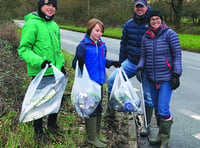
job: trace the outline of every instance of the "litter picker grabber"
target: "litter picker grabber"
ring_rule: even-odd
[[[148,127],[147,122],[146,112],[145,105],[144,94],[143,89],[143,85],[144,84],[140,83],[141,92],[142,100],[142,105],[141,103],[142,107],[144,116],[144,121],[145,129],[149,128]],[[148,134],[147,137],[148,139]]]
[[[141,105],[143,112],[144,116],[144,120],[142,121],[144,121],[142,127],[143,125],[146,130],[147,130],[148,127],[147,122],[146,110],[145,105],[144,93],[143,88],[143,82],[142,84],[143,78],[141,72],[139,76],[141,81],[140,82],[141,96],[142,97],[141,100],[142,104],[141,102],[142,107]],[[147,135],[147,140],[149,140],[148,135],[147,133],[146,137]]]

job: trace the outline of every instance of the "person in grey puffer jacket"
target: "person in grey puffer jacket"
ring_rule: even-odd
[[[159,132],[156,138],[149,140],[150,144],[156,144],[161,142],[161,147],[168,147],[169,143],[170,132],[172,123],[173,123],[173,119],[169,109],[170,107],[170,103],[172,92],[172,90],[178,88],[180,83],[179,78],[182,73],[182,66],[181,49],[177,33],[162,23],[162,16],[160,10],[155,9],[150,12],[150,25],[148,30],[143,37],[142,42],[141,53],[141,57],[139,63],[137,67],[137,77],[140,82],[141,80],[141,74],[145,69],[147,76],[147,78],[150,83],[150,91],[154,107],[159,128]]]

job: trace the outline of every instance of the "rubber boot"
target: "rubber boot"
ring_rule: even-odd
[[[115,111],[109,107],[109,105],[107,105],[107,107],[105,113],[103,114],[103,118],[112,118],[113,119],[116,118],[116,114],[115,114]],[[109,98],[110,98],[110,93],[108,93],[108,102],[109,102]],[[107,103],[108,104],[108,103]]]
[[[169,142],[170,138],[171,126],[173,122],[172,117],[171,119],[165,120],[161,119],[160,121],[162,122],[160,122],[162,131],[161,134],[161,144],[160,148],[169,148]]]
[[[149,143],[152,145],[161,143],[161,136],[162,130],[160,126],[160,120],[161,120],[159,116],[157,116],[159,115],[155,113],[155,116],[157,121],[157,125],[159,129],[157,136],[155,138],[149,139]]]
[[[90,118],[86,119],[88,118],[84,119],[86,120],[85,123],[87,135],[88,136],[87,138],[87,142],[92,145],[99,148],[106,148],[107,146],[107,145],[99,140],[97,136],[97,117],[92,117],[94,118]]]
[[[50,114],[48,117],[48,121],[47,126],[48,130],[53,133],[58,133],[60,129],[58,125],[57,124],[57,115],[59,114],[55,113],[54,114]]]
[[[151,106],[145,106],[146,115],[147,123],[147,128],[145,128],[145,123],[144,121],[144,125],[142,129],[141,130],[140,135],[143,136],[148,136],[150,133],[150,124],[153,112],[153,107]]]
[[[34,138],[35,138],[37,142],[44,144],[49,144],[50,142],[50,140],[43,131],[43,118],[39,118],[41,119],[34,120],[33,127],[34,125],[34,133],[35,131]]]
[[[104,143],[108,143],[110,141],[104,138],[100,138],[100,133],[101,135],[100,131],[101,127],[101,116],[98,116],[97,119],[97,138]]]

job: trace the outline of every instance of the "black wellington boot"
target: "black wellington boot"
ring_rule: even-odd
[[[60,130],[59,126],[57,124],[57,115],[59,114],[55,113],[54,114],[50,114],[48,118],[48,121],[47,126],[48,130],[52,133],[58,133]]]
[[[34,137],[37,143],[38,142],[44,144],[50,144],[50,140],[47,136],[43,131],[43,120],[41,117],[40,119],[34,120],[33,127],[34,125],[34,133],[35,131]]]

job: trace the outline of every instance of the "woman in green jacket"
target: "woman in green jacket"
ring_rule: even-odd
[[[38,12],[34,12],[29,14],[25,16],[25,25],[23,26],[21,39],[19,48],[18,49],[19,56],[27,63],[27,71],[29,76],[34,78],[46,65],[51,63],[59,69],[65,74],[66,74],[64,66],[64,59],[61,52],[60,27],[53,21],[54,15],[57,9],[57,0],[38,0]],[[44,143],[48,143],[49,141],[48,137],[44,133],[42,124],[44,119],[40,118],[41,119],[34,120],[34,126],[35,136],[39,142],[40,141]],[[58,132],[59,128],[56,122],[57,120],[57,113],[49,115],[48,120],[47,127],[49,131],[54,132]],[[46,77],[54,77],[52,68],[49,66],[45,74]]]

